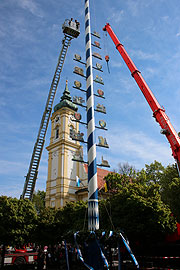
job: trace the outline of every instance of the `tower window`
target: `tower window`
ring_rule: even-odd
[[[58,139],[59,137],[59,128],[56,128],[55,133],[55,139]]]
[[[55,120],[57,123],[59,120],[59,116],[57,116]]]

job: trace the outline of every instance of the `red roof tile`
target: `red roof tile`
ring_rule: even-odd
[[[101,168],[97,168],[97,177],[98,185],[98,189],[102,189],[100,188],[104,187],[105,181],[104,182],[104,177],[109,173],[110,173],[112,172]],[[88,173],[88,168],[87,164],[84,164],[85,172]]]

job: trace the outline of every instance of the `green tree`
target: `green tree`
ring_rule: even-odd
[[[41,191],[39,190],[33,194],[33,196],[32,201],[35,206],[36,209],[38,213],[45,208],[45,199],[46,193],[45,191]]]
[[[74,231],[83,230],[83,228],[87,229],[87,202],[81,201],[77,201],[79,202],[70,202],[66,204],[62,210],[61,215],[62,220],[61,221],[65,226],[67,231],[73,230]]]
[[[135,177],[136,173],[136,170],[134,166],[128,164],[130,163],[127,162],[125,163],[119,163],[118,166],[118,173],[121,175],[125,175],[131,177]]]
[[[36,230],[33,236],[34,237],[34,241],[40,244],[52,244],[57,243],[56,238],[57,237],[56,232],[56,215],[57,211],[55,208],[51,208],[49,207],[43,209],[38,213],[38,217]]]
[[[70,202],[66,204],[63,208],[58,209],[50,208],[50,207],[42,209],[38,215],[38,223],[35,234],[34,235],[34,241],[38,242],[40,244],[53,244],[58,242],[61,241],[63,236],[68,234],[70,231],[73,232],[84,229],[87,230],[87,202],[79,201],[77,202]]]
[[[177,169],[175,164],[171,165],[169,165],[165,168],[164,169],[163,174],[162,174],[160,183],[161,185],[161,192],[163,200],[167,203],[168,203],[168,197],[172,195],[170,195],[171,191],[169,189],[169,185],[170,185],[174,178],[178,178],[179,177]]]
[[[161,179],[164,172],[164,168],[165,169],[163,165],[159,162],[155,160],[154,162],[149,165],[145,164],[146,181],[147,184],[152,183],[156,183],[154,184],[158,183],[161,184]]]
[[[109,173],[108,175],[104,177],[105,182],[106,181],[108,192],[110,194],[114,194],[118,192],[119,188],[122,185],[126,185],[124,184],[129,183],[130,179],[126,174],[121,175],[118,173]]]
[[[179,195],[178,191],[179,192],[180,181],[177,169],[176,164],[169,165],[166,167],[162,166],[162,164],[156,161],[155,161],[149,165],[145,164],[145,169],[143,169],[138,173],[137,174],[136,181],[142,183],[146,184],[157,183],[160,185],[160,192],[163,202],[167,204],[170,208],[172,212],[177,218],[180,223],[180,204],[178,199]]]
[[[179,198],[180,190],[180,178],[173,178],[170,183],[166,185],[166,187],[163,191],[163,196],[164,200],[169,206],[173,214],[174,215],[175,215],[179,223],[180,221],[180,202]]]
[[[1,196],[0,199],[0,244],[3,244],[3,248],[2,261],[1,266],[3,266],[4,262],[5,246],[8,244],[14,244],[12,245],[21,244],[30,241],[31,241],[33,233],[35,230],[36,226],[37,214],[33,204],[28,200],[19,200],[15,198],[9,198],[5,196]]]
[[[100,223],[103,229],[111,229],[115,230],[122,229],[128,236],[132,240],[140,240],[144,242],[151,242],[163,239],[166,234],[174,231],[176,227],[176,220],[172,217],[171,212],[167,205],[164,204],[162,200],[159,192],[160,186],[156,184],[151,184],[147,185],[135,183],[126,183],[126,185],[119,186],[119,191],[115,194],[105,201],[100,202]]]
[[[35,209],[33,205],[29,200],[25,200],[21,199],[19,200],[16,198],[9,198],[5,196],[1,196],[0,199],[0,232],[1,230],[0,238],[0,242],[6,244],[10,244],[23,243],[30,239],[34,229],[35,229],[36,224],[37,216]]]

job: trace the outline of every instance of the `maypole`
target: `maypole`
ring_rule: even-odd
[[[86,53],[86,86],[87,94],[86,92],[87,108],[87,130],[88,152],[88,228],[91,232],[99,229],[99,219],[98,198],[97,175],[96,154],[95,134],[94,133],[95,129],[94,110],[94,106],[93,83],[92,61],[91,38],[90,15],[89,4],[89,0],[85,0],[85,31]]]

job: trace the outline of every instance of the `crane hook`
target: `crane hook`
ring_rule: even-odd
[[[110,73],[109,64],[108,64],[110,57],[109,59],[109,55],[107,55],[106,54],[105,59],[107,63],[108,72]]]

